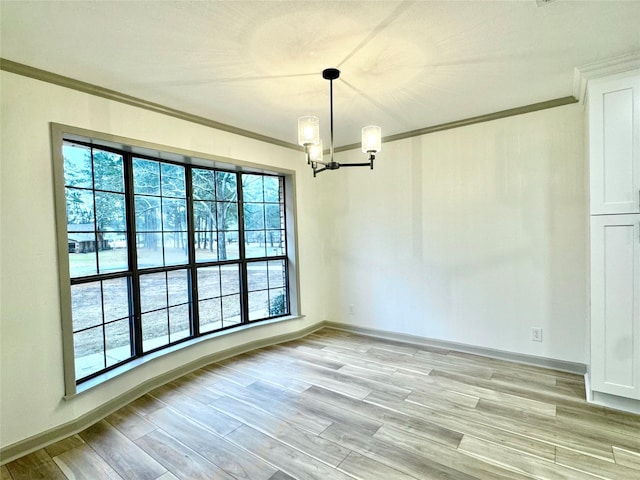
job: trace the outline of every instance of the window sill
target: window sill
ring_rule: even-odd
[[[292,315],[283,317],[246,324],[230,329],[210,334],[183,342],[143,356],[93,378],[76,386],[76,391],[64,396],[64,400],[71,400],[78,396],[125,374],[133,371],[142,366],[158,359],[203,343],[213,341],[220,338],[235,335],[248,330],[304,318],[304,315]],[[181,376],[191,371],[216,360],[207,361],[204,357],[200,358],[178,367],[158,377],[155,377],[144,383],[163,384]],[[239,350],[226,356],[232,356],[238,353],[243,345],[231,349]],[[208,354],[207,359],[212,355]]]

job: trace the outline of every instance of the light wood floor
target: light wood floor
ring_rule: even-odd
[[[368,479],[385,480],[410,479],[640,479],[640,417],[586,404],[582,376],[454,352],[390,342],[326,329],[298,341],[260,350],[204,368],[153,391],[82,432],[2,467],[1,480],[30,478],[63,479],[240,479],[263,480],[310,479],[327,480]]]

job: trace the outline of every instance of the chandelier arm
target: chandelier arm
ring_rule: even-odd
[[[340,166],[343,167],[352,167],[371,166],[372,164],[372,162],[362,162],[358,163],[340,163]]]
[[[313,169],[313,174],[314,178],[318,173],[320,173],[324,171],[328,169],[325,167],[324,167],[320,169]]]
[[[330,162],[326,162],[318,160],[314,160],[312,163],[316,164],[320,164],[326,166],[330,164]]]

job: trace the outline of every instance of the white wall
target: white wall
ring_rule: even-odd
[[[586,362],[586,196],[584,184],[584,129],[581,105],[571,105],[384,144],[373,172],[366,169],[345,169],[318,179],[329,188],[335,215],[325,242],[330,253],[333,294],[330,319],[353,325],[574,362]],[[362,161],[363,154],[353,151],[339,155],[338,161]],[[543,343],[531,342],[530,327],[543,327]],[[354,305],[354,315],[349,315],[349,305]]]
[[[4,447],[74,419],[149,378],[206,354],[266,335],[276,335],[300,329],[323,320],[347,322],[355,325],[576,362],[585,361],[585,264],[586,209],[581,106],[568,106],[385,144],[373,171],[356,169],[324,173],[314,180],[300,153],[1,71],[1,212],[0,269],[0,446]],[[192,348],[144,366],[138,373],[125,376],[65,402],[64,396],[49,123],[54,122],[194,151],[297,170],[298,236],[303,320],[284,323]],[[531,326],[544,327],[544,343],[529,341]],[[361,161],[361,154],[354,151],[338,156]],[[355,315],[347,315],[349,305],[354,304]]]
[[[324,213],[319,209],[320,185],[312,180],[301,153],[158,114],[1,71],[1,224],[0,263],[1,267],[0,318],[0,446],[4,447],[72,420],[136,386],[142,381],[208,354],[265,336],[277,335],[301,329],[326,319],[325,307],[317,293],[323,293],[325,272],[319,245]],[[57,271],[50,130],[49,122],[54,122],[173,147],[297,170],[298,231],[302,312],[306,318],[263,327],[193,347],[143,366],[134,374],[128,374],[68,401],[64,401],[61,328]],[[295,135],[295,118],[291,130]]]

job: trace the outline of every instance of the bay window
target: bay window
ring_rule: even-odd
[[[237,168],[225,168],[205,162],[181,161],[168,155],[141,154],[125,146],[63,136],[61,144],[64,186],[65,252],[68,264],[62,263],[68,287],[60,290],[69,294],[75,384],[79,384],[143,356],[177,344],[249,323],[291,315],[290,270],[286,206],[285,174]]]

